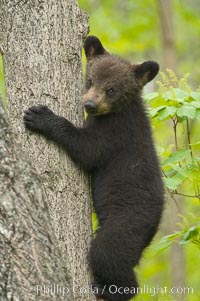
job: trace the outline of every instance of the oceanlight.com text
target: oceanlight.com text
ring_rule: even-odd
[[[159,295],[187,295],[194,294],[194,289],[191,287],[178,287],[156,286],[146,285],[135,288],[133,287],[119,287],[113,284],[113,285],[103,287],[103,291],[108,290],[112,295],[119,294],[137,294],[154,296]],[[78,284],[74,282],[72,287],[66,287],[59,284],[45,285],[47,284],[38,284],[34,289],[37,295],[42,296],[42,295],[57,296],[64,296],[70,293],[82,295],[86,295],[96,293],[98,293],[98,288],[92,287],[93,286],[82,287]]]

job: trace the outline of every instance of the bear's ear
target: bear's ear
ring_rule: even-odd
[[[159,65],[157,62],[151,61],[147,61],[143,63],[142,64],[132,65],[133,70],[136,77],[141,83],[143,86],[148,82],[152,80],[157,74],[159,70]]]
[[[95,57],[99,55],[103,55],[103,54],[107,53],[107,52],[102,45],[100,41],[97,37],[93,36],[88,36],[85,41],[84,45],[84,49],[86,57],[88,60]]]

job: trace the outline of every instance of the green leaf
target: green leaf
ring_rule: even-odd
[[[190,94],[190,95],[194,100],[199,101],[200,101],[200,93],[198,92],[192,91]]]
[[[194,226],[190,228],[189,229],[186,233],[185,231],[185,233],[182,240],[181,239],[180,244],[185,244],[189,242],[190,240],[199,235],[199,227],[195,226]]]
[[[185,121],[186,119],[186,117],[181,117],[177,116],[178,123],[181,123]]]
[[[188,169],[185,169],[177,165],[177,164],[170,163],[168,164],[172,169],[172,170],[176,171],[178,174],[185,178],[186,178],[190,177],[188,176],[191,175],[191,170],[187,168]]]
[[[188,104],[184,104],[184,105],[180,107],[177,111],[177,115],[180,117],[186,117],[192,119],[194,119],[196,115],[196,108]]]
[[[158,97],[159,94],[156,92],[152,92],[154,93],[150,93],[144,96],[145,101],[149,102]]]
[[[200,102],[196,101],[193,101],[189,104],[195,107],[196,108],[200,108]]]
[[[166,101],[170,100],[174,100],[174,95],[173,95],[171,90],[167,90],[169,91],[164,92],[162,96],[163,96],[163,97]]]
[[[162,164],[164,166],[170,164],[168,163],[173,163],[180,162],[182,160],[189,158],[190,154],[190,151],[187,149],[183,149],[185,150],[179,150],[175,152],[174,152],[165,160],[164,161]]]
[[[177,238],[179,238],[181,236],[181,232],[179,231],[177,231],[173,233],[165,236],[161,238],[160,242],[173,241]]]
[[[196,114],[196,119],[199,120],[200,120],[200,110],[197,109]]]
[[[177,108],[172,106],[166,106],[166,108],[165,109],[158,112],[158,114],[157,119],[161,121],[164,120],[168,119],[174,116],[177,110]]]
[[[178,189],[176,188],[181,184],[182,184],[185,179],[180,175],[176,176],[178,175],[175,176],[170,178],[164,178],[164,182],[167,188],[171,189],[172,190]]]
[[[187,92],[179,88],[172,88],[172,89],[167,91],[164,93],[163,94],[163,98],[167,101],[172,100],[180,103],[185,101],[188,97],[189,96]]]
[[[151,116],[151,117],[155,117],[158,113],[160,111],[166,108],[166,106],[162,105],[164,106],[160,106],[153,109],[150,109],[149,112]]]
[[[168,242],[164,242],[160,243],[162,242],[157,243],[157,245],[154,251],[153,257],[154,256],[156,256],[163,252],[171,246],[173,242],[171,241],[172,242],[166,241]]]
[[[188,98],[188,93],[185,91],[179,88],[175,88],[173,89],[175,96],[175,100],[179,102],[183,102],[184,100]]]
[[[157,243],[155,248],[154,255],[156,256],[164,251],[172,245],[176,240],[178,238],[181,236],[181,232],[178,232],[178,231],[174,233],[166,236],[162,237],[158,243]]]

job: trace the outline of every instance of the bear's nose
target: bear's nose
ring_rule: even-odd
[[[96,107],[96,103],[92,101],[87,101],[84,105],[87,112],[91,112],[95,111]]]

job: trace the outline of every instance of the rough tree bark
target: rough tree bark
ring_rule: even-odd
[[[12,133],[8,123],[6,115],[0,101],[0,202],[1,202],[0,215],[0,301],[18,300],[22,301],[31,300],[49,301],[53,300],[62,301],[69,301],[73,300],[72,287],[65,264],[57,247],[57,241],[50,221],[50,217],[48,209],[44,199],[41,183],[29,162],[22,155],[21,147],[18,139]],[[59,283],[60,287],[66,290],[64,295],[64,290],[51,295],[45,292],[41,285],[45,284],[46,288],[53,287],[54,283]]]
[[[90,282],[86,256],[91,236],[91,222],[90,201],[87,178],[82,171],[78,170],[62,151],[51,143],[47,143],[43,138],[25,132],[22,119],[24,110],[34,104],[46,104],[58,114],[65,116],[77,126],[81,125],[83,117],[81,104],[82,92],[81,52],[82,42],[88,31],[86,15],[80,11],[76,0],[62,0],[58,1],[50,0],[0,0],[0,44],[3,50],[3,55],[8,104],[9,108],[9,118],[25,154],[40,177],[45,193],[45,199],[48,205],[52,224],[59,243],[61,253],[74,284],[76,300],[92,300],[93,298],[89,292],[82,293],[80,288],[87,288]]]
[[[174,28],[173,15],[172,0],[158,0],[158,4],[160,20],[161,28],[162,39],[163,57],[163,69],[170,69],[176,72],[176,56]],[[184,247],[177,243],[172,245],[170,249],[171,275],[172,286],[177,287],[186,287],[186,275],[185,258]],[[183,201],[180,197],[176,197],[177,205],[173,199],[169,199],[168,221],[170,221],[170,225],[167,221],[167,229],[168,233],[172,233],[180,228],[177,224],[181,222],[181,217],[179,216],[183,214]],[[184,295],[177,295],[176,300],[184,301]]]

